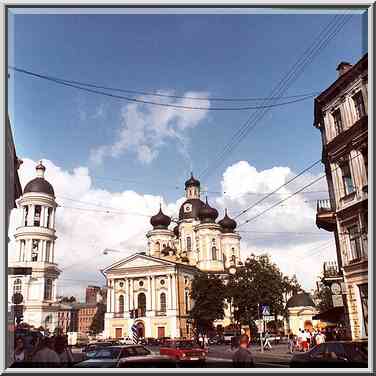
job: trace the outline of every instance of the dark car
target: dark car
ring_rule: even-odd
[[[117,366],[119,368],[176,368],[177,364],[176,360],[168,356],[160,355],[148,355],[146,356],[136,356],[125,358],[120,359]]]
[[[290,362],[290,367],[295,368],[338,368],[342,367],[347,368],[363,368],[368,366],[368,342],[340,341],[332,341],[317,345],[308,352],[294,355]]]
[[[112,346],[101,348],[96,351],[91,355],[89,359],[79,363],[75,364],[74,367],[85,368],[112,368],[116,367],[120,359],[136,356],[146,356],[151,355],[151,352],[143,346],[139,345],[125,345],[123,346]]]
[[[216,335],[212,337],[208,340],[209,345],[217,345],[224,344],[225,342],[224,337],[219,335]]]
[[[102,348],[113,346],[113,343],[111,342],[95,342],[97,343],[92,343],[85,346],[82,350],[85,354],[86,358],[91,358],[96,352],[97,351]]]

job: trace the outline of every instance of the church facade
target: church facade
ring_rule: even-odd
[[[61,272],[55,261],[55,242],[57,238],[55,234],[55,216],[57,205],[54,190],[51,184],[44,177],[45,167],[40,161],[36,168],[37,177],[29,182],[24,188],[22,197],[17,202],[18,208],[22,210],[22,216],[15,233],[16,247],[16,260],[8,264],[8,296],[10,300],[17,293],[22,295],[23,321],[37,328],[42,327],[52,332],[58,324],[57,319],[58,306],[56,299],[57,280]]]
[[[147,252],[136,253],[105,268],[102,272],[106,278],[108,291],[107,298],[107,311],[105,315],[105,337],[112,338],[131,336],[131,325],[138,325],[139,335],[145,337],[188,337],[192,335],[192,328],[189,318],[189,312],[193,305],[190,295],[191,284],[195,274],[199,271],[218,274],[225,279],[231,266],[239,265],[240,259],[240,237],[236,230],[236,222],[229,217],[226,210],[223,219],[217,222],[218,211],[200,198],[200,182],[192,176],[185,183],[186,199],[180,207],[178,218],[173,227],[171,218],[163,213],[162,208],[149,220],[153,228],[146,234],[147,242]],[[226,308],[224,319],[214,323],[223,327],[231,324],[231,312]]]

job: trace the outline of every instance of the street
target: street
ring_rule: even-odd
[[[284,368],[288,366],[292,355],[287,353],[287,344],[279,344],[277,345],[273,345],[272,349],[263,353],[260,352],[260,347],[255,345],[251,346],[251,350],[256,366],[262,368]],[[214,345],[209,347],[208,356],[205,366],[207,368],[223,368],[232,367],[232,359],[233,353],[237,350],[231,350],[230,345]],[[85,354],[78,348],[72,348],[75,363],[84,360]],[[146,346],[153,354],[159,354],[159,347],[150,346]]]

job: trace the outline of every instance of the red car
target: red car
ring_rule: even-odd
[[[206,361],[207,355],[207,350],[199,347],[193,341],[187,340],[168,340],[160,349],[160,355],[167,355],[179,361],[184,362],[198,362],[202,363]]]

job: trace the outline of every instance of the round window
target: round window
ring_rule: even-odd
[[[161,285],[164,285],[165,284],[165,280],[162,279],[160,282]]]
[[[139,285],[141,288],[144,284],[144,282],[142,281],[141,282],[140,280]]]

